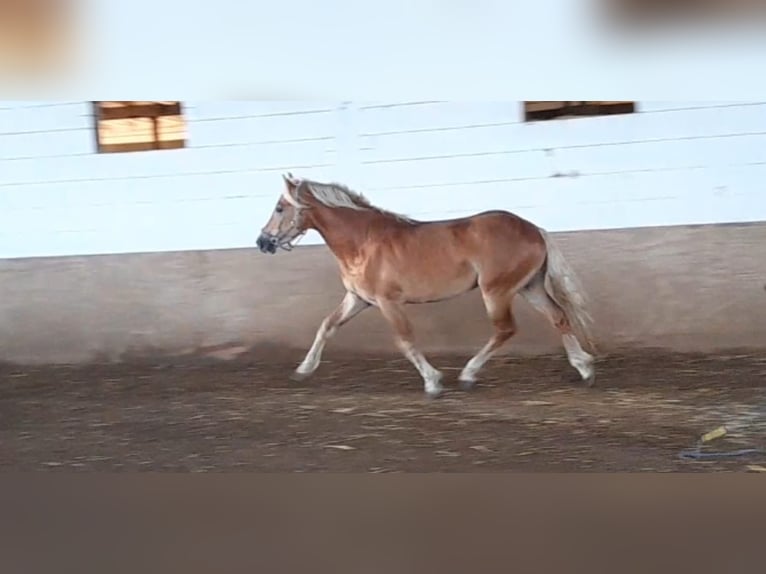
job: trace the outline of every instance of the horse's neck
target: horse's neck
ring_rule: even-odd
[[[311,220],[312,227],[320,234],[333,253],[338,257],[352,253],[360,246],[366,236],[371,223],[377,214],[366,210],[354,211],[347,209],[320,208],[314,207]]]

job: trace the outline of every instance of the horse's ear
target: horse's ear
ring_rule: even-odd
[[[293,195],[290,182],[288,182],[288,187],[283,191],[282,196],[287,203],[295,207],[299,208],[303,207]]]
[[[298,208],[304,207],[297,199],[295,195],[300,184],[300,180],[296,178],[289,172],[282,176],[286,186],[281,196],[291,205]]]
[[[299,183],[299,181],[291,174],[293,173],[288,172],[287,174],[283,174],[283,179],[285,183],[289,188],[292,187],[297,187]]]

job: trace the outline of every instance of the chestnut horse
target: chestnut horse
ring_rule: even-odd
[[[257,246],[262,252],[273,254],[280,248],[289,250],[306,231],[313,229],[321,235],[338,262],[346,294],[337,308],[322,321],[310,349],[292,377],[303,378],[312,375],[319,365],[323,348],[339,327],[370,306],[376,306],[394,330],[396,345],[420,373],[427,396],[436,398],[442,391],[442,375],[415,346],[412,326],[404,311],[405,305],[446,300],[479,287],[488,316],[494,327],[494,335],[467,363],[458,377],[463,390],[472,387],[480,370],[488,360],[517,330],[511,303],[516,294],[520,294],[551,321],[560,333],[569,361],[589,387],[595,378],[594,356],[582,349],[578,336],[589,350],[594,351],[583,293],[572,270],[546,232],[523,218],[506,211],[489,211],[466,217],[440,221],[418,221],[374,207],[361,195],[342,185],[299,179],[289,174],[283,176],[285,187],[271,216],[258,237]]]

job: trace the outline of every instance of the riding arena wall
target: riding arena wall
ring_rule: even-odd
[[[182,102],[188,133],[185,148],[127,153],[96,153],[90,102],[0,102],[0,363],[62,363],[198,355],[226,358],[249,352],[266,355],[282,349],[298,362],[323,318],[344,294],[335,263],[318,235],[310,232],[296,250],[273,257],[259,254],[253,245],[281,190],[281,172],[345,183],[382,207],[421,219],[456,217],[487,209],[509,209],[553,232],[588,292],[599,348],[606,353],[626,348],[661,348],[688,352],[766,347],[766,143],[766,102],[637,102],[634,113],[525,122],[522,103],[383,102],[378,104],[287,102]],[[408,308],[424,352],[473,353],[492,332],[477,292],[453,300]],[[342,328],[328,346],[326,356],[342,352],[396,352],[387,325],[373,309]],[[521,300],[516,306],[520,332],[504,350],[514,355],[562,352],[555,331]]]

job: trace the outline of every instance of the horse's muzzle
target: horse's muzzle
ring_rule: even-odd
[[[278,241],[276,237],[271,236],[267,234],[262,233],[257,239],[256,244],[259,249],[262,253],[266,253],[275,254],[277,250],[278,245]]]

